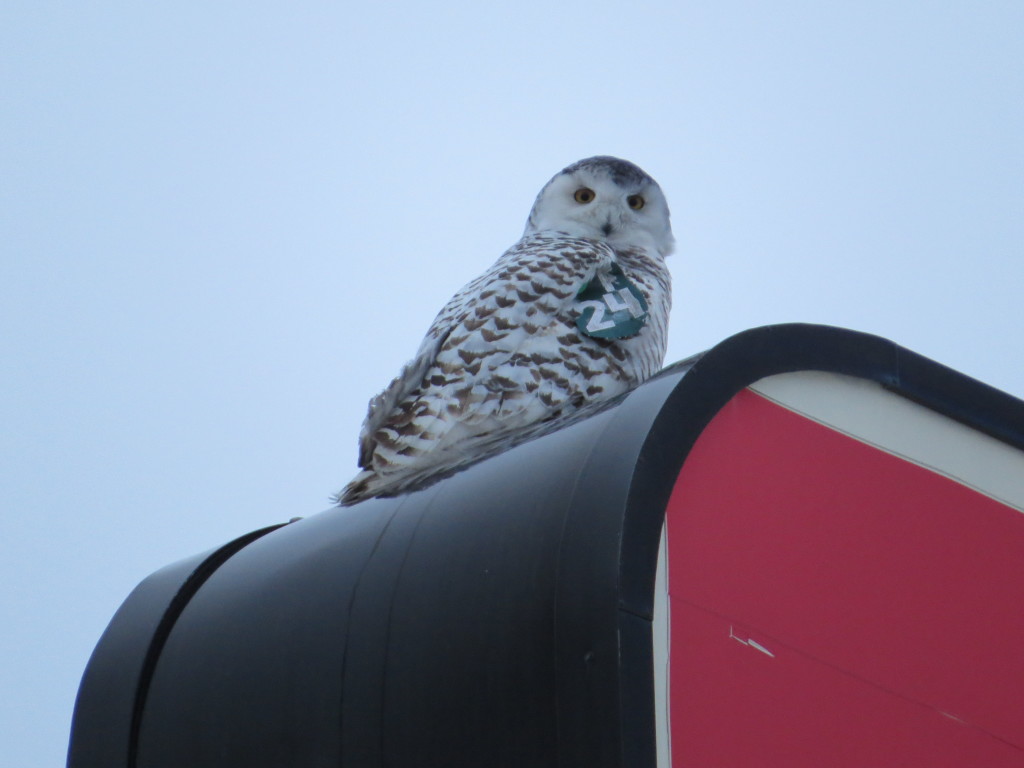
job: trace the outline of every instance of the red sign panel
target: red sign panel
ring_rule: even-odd
[[[720,412],[697,441],[678,478],[667,515],[670,616],[670,720],[672,766],[862,767],[867,766],[1024,766],[1024,514],[951,479],[806,418],[749,391],[743,391]]]

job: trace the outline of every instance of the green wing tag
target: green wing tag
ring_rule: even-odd
[[[633,336],[640,332],[648,317],[648,305],[640,289],[628,279],[617,265],[613,264],[608,272],[598,273],[593,280],[583,286],[577,295],[577,305],[580,311],[576,324],[581,332],[592,337],[608,339],[619,339]]]

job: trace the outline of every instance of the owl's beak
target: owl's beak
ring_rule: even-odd
[[[602,226],[601,231],[605,236],[609,236],[614,232],[614,228],[609,218]]]

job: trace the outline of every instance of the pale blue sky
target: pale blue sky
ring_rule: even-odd
[[[1024,324],[1024,6],[1019,0],[955,2],[515,2],[426,4],[306,3],[57,3],[8,1],[0,12],[0,361],[0,585],[0,754],[9,766],[61,765],[78,678],[99,635],[125,595],[151,571],[261,526],[318,512],[355,470],[355,440],[366,402],[414,351],[439,306],[518,238],[536,191],[561,167],[590,154],[614,154],[639,163],[662,184],[672,208],[679,252],[670,260],[676,287],[668,361],[684,357],[748,327],[786,321],[820,322],[876,333],[1015,394],[1024,395],[1020,339]]]

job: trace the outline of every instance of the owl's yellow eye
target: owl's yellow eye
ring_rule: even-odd
[[[575,201],[581,204],[587,204],[591,202],[595,199],[596,195],[593,190],[585,187],[577,189],[574,195]]]
[[[645,199],[640,195],[634,195],[627,196],[627,203],[632,210],[641,210],[645,205]]]

